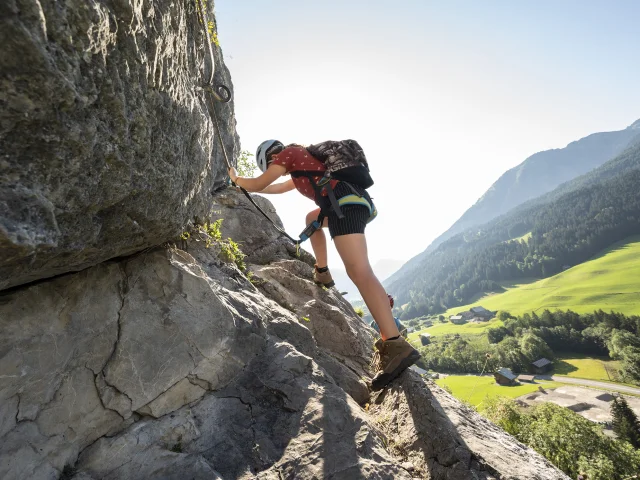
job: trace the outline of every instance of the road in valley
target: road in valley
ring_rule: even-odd
[[[638,395],[640,395],[640,388],[615,383],[611,383],[578,378],[554,375],[553,376],[545,375],[537,375],[536,378],[555,381],[560,383],[573,384],[593,387],[605,390],[612,390],[624,393],[628,393]]]

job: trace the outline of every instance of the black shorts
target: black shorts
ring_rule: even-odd
[[[345,218],[340,219],[332,209],[328,216],[328,227],[331,238],[338,236],[352,234],[363,234],[370,216],[370,210],[366,206],[360,205],[345,205],[340,208]],[[352,189],[347,185],[343,183],[338,183],[334,189],[334,193],[337,199],[354,193]],[[354,185],[354,189],[369,202],[373,205],[370,197],[366,190]]]

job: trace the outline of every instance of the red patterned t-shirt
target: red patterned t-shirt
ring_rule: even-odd
[[[318,171],[319,175],[313,179],[318,182],[322,177],[326,169],[323,163],[314,157],[303,147],[295,147],[287,147],[281,152],[272,156],[272,164],[280,165],[286,168],[287,174],[297,171]],[[302,194],[315,201],[315,193],[310,181],[307,177],[292,178],[296,189]],[[331,179],[331,186],[334,187],[339,182]],[[327,196],[324,190],[322,195]]]

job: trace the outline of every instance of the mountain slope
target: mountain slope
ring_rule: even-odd
[[[521,315],[527,312],[558,309],[569,309],[578,313],[589,313],[598,309],[611,310],[628,315],[640,315],[640,276],[636,273],[640,272],[640,235],[616,243],[595,257],[549,278],[511,288],[506,292],[486,297],[473,304],[452,309],[451,313],[465,310],[479,303],[491,310],[506,310],[515,315]]]
[[[543,278],[560,272],[565,265],[575,265],[585,261],[602,249],[629,236],[640,233],[640,142],[599,169],[560,187],[557,193],[548,194],[547,203],[522,206],[480,227],[471,228],[446,241],[420,262],[418,267],[388,285],[388,291],[397,294],[401,303],[410,303],[404,318],[427,313],[435,313],[444,309],[471,302],[479,293],[499,290],[497,282],[527,278]]]
[[[596,133],[573,142],[562,149],[554,149],[536,153],[517,166],[504,173],[473,206],[468,209],[451,227],[432,242],[427,249],[410,260],[384,283],[388,285],[416,267],[430,253],[446,240],[471,227],[483,224],[505,213],[523,203],[552,190],[561,184],[588,172],[615,157],[640,139],[640,119],[624,130],[611,132]]]

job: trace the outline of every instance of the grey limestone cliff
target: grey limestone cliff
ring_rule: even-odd
[[[194,1],[67,0],[8,0],[0,3],[0,208],[0,289],[82,268],[159,243],[176,234],[188,218],[206,213],[211,191],[223,184],[226,170],[201,86],[211,68],[204,35]],[[238,145],[232,104],[217,104],[222,132],[228,151],[232,157]],[[216,47],[216,82],[230,85],[230,78]]]

